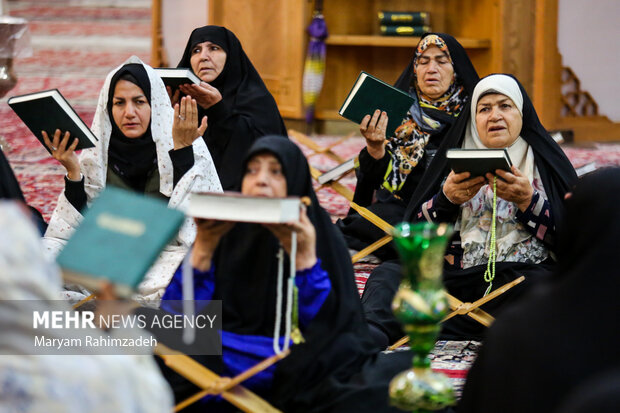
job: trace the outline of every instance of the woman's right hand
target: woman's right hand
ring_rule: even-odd
[[[73,142],[67,147],[70,137],[70,132],[65,132],[61,140],[61,131],[57,128],[51,141],[48,135],[45,131],[42,131],[43,138],[46,145],[50,150],[54,159],[58,160],[63,166],[66,169],[68,178],[73,181],[81,181],[81,173],[79,161],[75,151],[79,141],[78,138],[74,138]]]
[[[211,261],[215,250],[221,239],[235,224],[235,222],[211,220],[199,218],[194,218],[197,228],[197,232],[192,252],[191,262],[193,267],[203,272],[209,270],[211,266]]]
[[[207,109],[224,99],[218,89],[203,81],[200,85],[192,84],[183,84],[179,86],[181,92],[194,98],[199,105],[204,109]]]
[[[173,128],[172,132],[174,151],[192,145],[195,140],[203,135],[207,127],[207,116],[203,117],[199,125],[198,112],[196,101],[192,98],[188,96],[184,96],[181,100],[179,104],[175,104],[174,109]]]
[[[451,171],[443,185],[443,191],[448,200],[454,204],[460,205],[468,201],[476,195],[481,187],[486,183],[485,177],[480,176],[469,179],[470,175],[470,172],[455,173]]]
[[[362,120],[360,127],[360,131],[366,140],[367,148],[368,153],[375,159],[381,159],[385,154],[385,150],[386,130],[388,122],[388,116],[386,112],[381,112],[378,108],[372,116],[368,114]]]

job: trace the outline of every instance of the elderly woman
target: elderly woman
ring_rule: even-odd
[[[557,245],[558,263],[552,281],[541,287],[501,315],[489,329],[482,349],[468,375],[458,412],[494,412],[610,412],[618,410],[618,393],[620,357],[617,346],[620,336],[617,323],[620,308],[617,297],[620,284],[615,259],[620,251],[618,240],[620,232],[620,168],[605,168],[581,178],[566,201],[566,218],[559,226]],[[585,398],[590,395],[589,408],[577,409],[579,398]]]
[[[71,140],[69,134],[58,131],[51,138],[44,133],[45,140],[53,155],[67,170],[64,192],[60,195],[44,239],[49,254],[55,256],[81,221],[83,211],[108,184],[167,200],[170,208],[185,208],[190,191],[222,191],[209,151],[202,139],[197,139],[206,128],[206,119],[199,125],[196,102],[186,97],[172,109],[163,82],[151,68],[134,56],[109,74],[100,93],[98,104],[91,129],[98,139],[95,147],[83,150],[79,157],[74,151],[78,139]],[[175,240],[168,245],[139,288],[139,293],[146,299],[159,299],[180,261],[185,254],[195,235],[195,224],[188,218]]]
[[[388,118],[385,112],[376,111],[362,120],[360,131],[366,139],[366,147],[360,152],[358,178],[353,201],[368,208],[383,219],[392,224],[402,221],[406,206],[445,135],[452,127],[462,110],[467,106],[478,76],[464,49],[452,36],[442,33],[429,33],[420,40],[412,60],[394,85],[416,99],[401,124],[387,141],[385,135]],[[360,250],[386,234],[351,210],[340,226],[350,248]],[[395,258],[395,252],[390,244],[374,253],[383,259]]]
[[[373,345],[362,314],[351,265],[344,242],[325,211],[321,207],[312,188],[311,176],[304,155],[294,143],[283,137],[269,136],[257,140],[244,161],[244,174],[241,187],[242,194],[267,197],[306,196],[312,201],[298,222],[276,225],[237,223],[231,230],[232,223],[201,220],[191,257],[195,296],[199,300],[222,299],[223,321],[221,361],[214,363],[212,358],[206,361],[207,366],[226,376],[234,376],[274,354],[274,348],[290,346],[292,353],[275,365],[246,381],[243,385],[262,395],[282,410],[292,412],[343,411],[396,412],[387,402],[387,387],[389,380],[409,362],[412,353],[402,352],[381,356]],[[284,303],[279,310],[276,303],[286,302],[286,284],[278,289],[278,257],[285,261],[283,268],[289,268],[292,230],[297,233],[295,264],[295,283],[297,291],[297,325],[305,342],[295,344],[286,342],[286,314]],[[163,298],[162,308],[169,308],[167,301],[183,299],[182,289],[183,275],[179,268]],[[203,402],[217,403],[212,398]]]
[[[473,302],[494,289],[525,274],[527,280],[481,308],[494,315],[529,288],[532,283],[550,273],[554,263],[552,252],[555,246],[555,222],[562,220],[564,195],[576,180],[574,169],[561,149],[543,128],[525,91],[514,77],[499,74],[486,77],[479,82],[474,90],[470,107],[461,121],[466,123],[465,134],[450,133],[424,177],[424,183],[415,192],[406,217],[411,219],[454,223],[456,232],[446,254],[444,282],[448,292],[464,302]],[[494,175],[470,178],[468,172],[457,174],[450,171],[445,152],[450,147],[462,147],[467,149],[506,148],[513,163],[512,172],[497,170]],[[401,334],[398,324],[391,314],[389,303],[400,282],[399,267],[394,263],[387,263],[376,269],[371,275],[384,281],[385,290],[365,293],[365,306],[370,323],[387,335],[390,342]],[[442,337],[449,339],[481,339],[484,327],[468,317],[456,316],[444,323]],[[492,239],[496,241],[496,265],[489,260]],[[494,184],[497,199],[495,228],[493,232]]]
[[[61,286],[61,278],[57,267],[44,258],[41,238],[32,223],[25,205],[18,202],[1,200],[0,208],[0,332],[0,411],[37,413],[52,412],[154,412],[172,412],[172,393],[150,356],[125,355],[94,355],[91,348],[76,347],[69,350],[69,354],[57,355],[41,355],[44,351],[34,343],[35,336],[59,339],[71,338],[76,331],[69,329],[47,328],[43,326],[33,327],[33,308],[68,312],[72,309],[58,298]]]
[[[241,164],[244,155],[255,140],[259,137],[271,134],[287,135],[286,129],[275,102],[235,35],[226,28],[217,26],[205,26],[194,30],[191,34],[178,67],[190,68],[202,81],[200,85],[182,85],[171,98],[173,103],[177,101],[180,93],[191,96],[198,102],[200,115],[208,116],[208,126],[203,136],[212,156],[224,190],[233,189],[240,179]]]

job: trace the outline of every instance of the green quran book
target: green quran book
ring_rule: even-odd
[[[389,26],[384,25],[380,26],[381,35],[392,36],[420,36],[423,34],[431,31],[431,28],[428,26]]]
[[[84,216],[83,220],[57,258],[58,265],[62,268],[65,281],[82,285],[88,289],[97,290],[103,281],[114,283],[119,296],[126,297],[131,295],[168,242],[175,237],[185,217],[182,212],[168,208],[164,201],[113,187],[107,187],[93,203]]]
[[[430,14],[426,12],[415,11],[409,12],[387,11],[378,11],[379,24],[384,25],[398,25],[421,26],[426,26],[430,25]]]
[[[388,114],[388,124],[386,130],[386,138],[391,137],[406,115],[414,100],[411,96],[395,87],[380,80],[367,73],[362,71],[356,81],[340,109],[338,114],[358,124],[360,124],[365,115],[372,115],[376,109],[384,111]]]

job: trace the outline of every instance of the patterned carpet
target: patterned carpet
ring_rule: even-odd
[[[98,94],[106,73],[133,54],[148,62],[150,53],[150,0],[28,0],[8,2],[12,15],[29,19],[34,53],[32,57],[16,59],[14,66],[19,79],[17,86],[4,98],[0,100],[0,137],[5,152],[18,178],[28,202],[40,210],[47,220],[51,216],[58,195],[63,188],[64,169],[53,160],[6,104],[8,96],[56,88],[67,98],[87,124],[91,123]],[[479,344],[471,342],[438,342],[432,367],[448,373],[459,389],[463,384],[467,369],[475,356]],[[597,166],[620,165],[620,144],[604,145],[593,144],[587,147],[566,147],[565,151],[576,167],[595,161]],[[331,189],[321,188],[316,184],[318,199],[335,220],[345,215],[349,209],[346,200]],[[358,135],[334,147],[334,152],[345,159],[355,156],[364,145],[364,140]],[[360,293],[375,263],[364,262],[355,264],[356,278]],[[323,155],[309,157],[309,162],[318,169],[324,171],[336,165],[334,161]],[[323,147],[335,142],[339,137],[317,136],[314,140]],[[355,177],[350,175],[339,181],[353,190],[355,185]],[[303,148],[308,156],[311,152],[308,148]]]

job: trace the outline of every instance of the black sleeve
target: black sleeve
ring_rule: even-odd
[[[87,196],[85,191],[84,182],[84,177],[79,181],[75,181],[69,180],[65,175],[65,196],[69,202],[73,205],[75,209],[81,213],[86,208],[87,202]]]
[[[205,111],[208,118],[208,130],[209,138],[206,142],[212,157],[224,190],[230,190],[235,189],[241,179],[243,157],[254,141],[261,135],[255,127],[251,118],[241,114],[235,114],[226,102],[222,100]],[[232,141],[234,135],[234,143]]]
[[[194,164],[194,159],[193,148],[191,145],[177,150],[173,149],[169,151],[169,155],[171,159],[173,167],[173,185],[175,188],[177,184],[185,174],[188,171],[192,168]]]
[[[368,153],[367,148],[363,148],[358,156],[359,164],[359,168],[357,172],[357,181],[353,201],[362,206],[367,206],[371,204],[374,191],[380,187],[384,180],[391,158],[386,149],[384,157],[378,160],[374,158]]]
[[[415,219],[417,221],[440,222],[455,222],[460,210],[460,205],[454,204],[447,198],[443,191],[443,184],[438,193],[420,206],[416,212]]]

